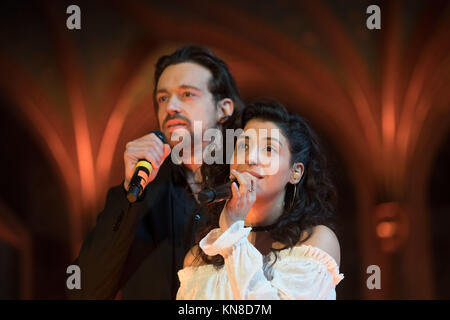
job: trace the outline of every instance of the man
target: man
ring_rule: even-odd
[[[156,64],[155,75],[154,102],[160,128],[167,138],[169,144],[163,144],[153,133],[128,143],[124,154],[125,176],[123,184],[109,189],[104,210],[99,214],[95,228],[90,232],[84,242],[75,264],[79,265],[81,270],[81,289],[68,290],[68,297],[78,299],[112,299],[121,290],[123,299],[174,299],[179,285],[177,271],[182,268],[184,256],[194,243],[196,234],[205,220],[205,212],[196,200],[194,194],[200,190],[201,184],[200,164],[193,161],[194,152],[190,152],[192,159],[181,165],[175,165],[168,154],[179,141],[172,141],[171,137],[176,129],[185,129],[192,137],[194,121],[201,121],[203,131],[212,128],[224,129],[233,128],[243,107],[235,82],[225,63],[207,49],[194,46],[187,46],[179,49],[170,55],[161,57]],[[142,196],[133,205],[128,202],[126,195],[137,161],[143,158],[152,163],[154,169]]]

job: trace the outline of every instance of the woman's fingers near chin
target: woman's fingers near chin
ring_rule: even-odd
[[[236,179],[239,184],[239,190],[241,190],[243,185],[246,183],[246,182],[243,176],[242,175],[242,174],[235,170],[232,170],[232,173],[233,175]]]
[[[233,182],[231,187],[232,191],[232,198],[236,200],[238,200],[240,197],[239,189],[236,183],[237,182]]]

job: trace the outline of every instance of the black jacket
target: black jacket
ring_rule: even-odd
[[[185,255],[195,242],[195,235],[205,225],[207,212],[197,203],[188,186],[182,168],[173,164],[169,156],[161,167],[155,180],[149,184],[141,198],[133,204],[129,204],[122,184],[109,190],[104,210],[98,215],[96,226],[85,239],[75,264],[79,265],[81,270],[81,289],[67,290],[68,297],[74,299],[113,299],[121,288],[123,299],[174,299],[179,286],[177,271],[182,268]]]

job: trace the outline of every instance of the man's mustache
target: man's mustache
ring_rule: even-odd
[[[188,126],[191,126],[191,120],[186,117],[182,115],[178,114],[176,115],[169,115],[164,119],[163,124],[162,126],[165,127],[166,123],[171,120],[178,119],[186,122]]]

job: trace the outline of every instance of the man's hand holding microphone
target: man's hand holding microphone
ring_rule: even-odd
[[[124,187],[127,192],[127,197],[130,203],[134,203],[144,190],[147,184],[154,180],[162,164],[171,151],[170,146],[166,143],[166,139],[163,133],[158,130],[151,131],[151,133],[140,138],[127,143],[124,155],[125,173]]]

